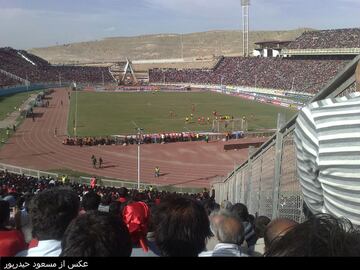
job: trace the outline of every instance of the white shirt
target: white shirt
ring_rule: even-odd
[[[215,246],[214,250],[201,252],[199,255],[199,257],[247,257],[249,256],[242,252],[239,246],[240,245],[224,243],[220,243]]]
[[[45,240],[43,241],[39,241],[38,246],[21,252],[16,255],[16,257],[58,257],[62,251],[61,246],[61,241],[55,240]]]

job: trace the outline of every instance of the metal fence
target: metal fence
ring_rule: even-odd
[[[60,180],[62,175],[55,173],[31,169],[0,163],[0,171],[6,171],[15,174],[28,176],[36,178],[45,177],[49,177]],[[148,183],[140,183],[140,190],[144,190],[151,187],[155,188],[160,191],[176,192],[181,193],[197,193],[203,190],[200,188],[193,188],[177,186],[167,185],[160,185]],[[124,187],[131,189],[137,189],[137,182],[118,180],[120,179],[114,179],[98,178],[98,185],[106,187],[113,187],[117,188]],[[91,178],[82,176],[78,177],[69,176],[70,183],[83,184],[90,185]]]
[[[267,216],[271,218],[283,217],[292,219],[301,223],[304,219],[302,208],[303,200],[300,185],[296,173],[296,161],[294,139],[294,127],[297,115],[287,123],[283,122],[279,116],[277,133],[258,149],[253,152],[250,148],[248,160],[237,168],[225,179],[219,182],[213,182],[213,188],[215,189],[216,199],[218,203],[227,200],[233,203],[241,202],[247,205],[250,213]],[[356,71],[357,65],[359,64],[360,56],[358,56],[350,63],[330,82],[313,98],[311,102],[318,101],[327,98],[331,98],[341,96],[350,92],[356,91],[356,79],[355,72],[360,73],[360,68]]]

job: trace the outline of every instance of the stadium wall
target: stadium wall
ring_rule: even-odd
[[[47,84],[43,83],[45,84],[35,84],[28,86],[18,86],[7,88],[0,89],[0,96],[5,96],[14,94],[21,93],[29,91],[39,90],[51,88],[59,87],[61,86],[59,84]],[[68,84],[63,84],[61,85],[62,87],[70,85]]]

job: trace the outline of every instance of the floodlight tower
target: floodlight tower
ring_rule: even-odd
[[[242,17],[243,35],[243,56],[245,57],[249,56],[249,12],[250,0],[241,0],[242,12]]]

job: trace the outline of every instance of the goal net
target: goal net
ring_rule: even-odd
[[[219,133],[226,132],[240,131],[244,131],[244,132],[248,130],[248,123],[247,119],[243,119],[239,118],[241,119],[223,119],[213,120],[212,131],[215,132]]]

